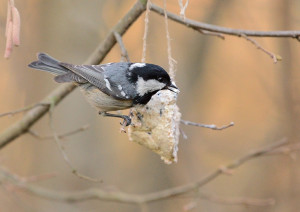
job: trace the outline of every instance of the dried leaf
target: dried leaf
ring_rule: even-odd
[[[12,36],[12,32],[13,24],[11,20],[8,24],[7,29],[6,45],[5,51],[4,58],[9,58],[10,54],[11,55],[13,44]]]
[[[7,13],[6,26],[5,36],[7,37],[8,35],[8,30],[9,24],[12,19],[11,14],[11,8],[10,1],[8,1]]]
[[[17,46],[21,45],[20,44],[20,24],[21,26],[20,16],[19,12],[16,7],[12,7],[13,27],[12,32],[13,44]]]

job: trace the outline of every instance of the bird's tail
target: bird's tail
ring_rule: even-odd
[[[60,75],[68,73],[68,69],[60,65],[60,61],[58,61],[55,59],[44,53],[39,53],[38,56],[38,60],[31,63],[28,66],[35,69],[49,72],[55,75]]]

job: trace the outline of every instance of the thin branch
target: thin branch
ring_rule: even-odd
[[[247,36],[258,37],[285,37],[294,38],[298,40],[300,39],[300,31],[255,31],[251,30],[235,29],[217,26],[185,18],[184,21],[181,17],[173,13],[169,12],[167,12],[167,14],[168,18],[172,20],[181,24],[183,24],[190,28],[198,30],[202,30],[219,33],[236,36],[241,37],[243,34]],[[151,6],[151,10],[159,14],[160,15],[164,16],[164,9],[152,4]]]
[[[49,107],[50,105],[46,103],[36,103],[36,104],[25,107],[17,110],[5,113],[0,114],[0,117],[9,116],[13,116],[19,113],[25,112],[35,107],[40,106],[44,106]]]
[[[138,0],[134,5],[124,17],[115,25],[110,33],[106,37],[103,42],[99,45],[85,62],[85,64],[99,64],[104,58],[112,48],[116,42],[113,32],[117,32],[122,36],[127,30],[137,19],[145,10],[147,1],[145,0]],[[0,149],[7,145],[15,139],[27,132],[30,127],[34,124],[49,111],[49,107],[38,106],[29,110],[24,116],[24,117],[12,125],[0,134]],[[60,103],[62,99],[72,92],[76,86],[72,83],[64,84],[58,87],[40,102],[56,105]]]
[[[128,29],[140,16],[146,9],[147,0],[137,0],[137,1],[134,5],[123,18],[120,19],[118,23],[114,26],[103,42],[98,46],[85,63],[86,64],[99,64],[105,57],[111,49],[116,43],[116,40],[114,36],[114,32],[116,32],[121,35],[123,35]]]
[[[88,129],[89,127],[89,125],[85,125],[81,127],[70,131],[59,135],[57,135],[59,139],[63,139],[67,137],[84,131]],[[52,135],[47,135],[45,136],[41,135],[34,131],[29,129],[28,131],[28,135],[29,134],[34,137],[40,140],[54,139],[54,136]]]
[[[198,189],[203,186],[220,176],[224,173],[224,169],[228,170],[237,168],[242,165],[249,160],[263,156],[267,153],[285,145],[288,143],[286,139],[280,141],[263,148],[252,152],[229,164],[225,166],[221,166],[224,168],[219,168],[214,171],[203,178],[196,182],[187,184],[185,185],[172,188],[161,191],[148,194],[147,193],[144,197],[144,201],[150,202],[164,199],[176,196]]]
[[[214,130],[223,130],[228,128],[234,126],[234,122],[231,122],[230,124],[219,127],[218,127],[215,125],[214,124],[210,125],[203,124],[199,123],[191,122],[192,121],[181,120],[180,122],[185,125],[195,126],[199,127],[208,128]]]
[[[278,63],[277,62],[282,60],[281,56],[275,54],[267,50],[261,46],[258,42],[244,34],[243,33],[241,37],[245,38],[246,40],[250,42],[255,46],[256,46],[256,48],[262,51],[268,55],[273,59],[274,63]]]
[[[281,155],[290,155],[293,159],[294,157],[293,153],[298,152],[300,151],[300,142],[297,143],[293,143],[287,146],[282,147],[272,151],[265,155],[268,155],[266,156]]]
[[[194,29],[197,31],[201,33],[202,34],[211,36],[215,36],[223,40],[225,40],[225,36],[221,33],[213,32],[208,31],[199,29]]]
[[[129,59],[128,51],[127,51],[123,42],[122,38],[119,33],[115,32],[114,33],[115,39],[116,39],[120,47],[121,51],[121,61],[123,62],[125,61],[130,62],[130,57]]]
[[[62,144],[61,143],[59,138],[54,128],[53,119],[53,117],[54,105],[51,105],[49,112],[49,116],[50,116],[49,120],[49,124],[53,134],[54,140],[56,143],[63,158],[72,171],[73,174],[79,178],[82,179],[93,182],[98,183],[103,182],[103,180],[90,177],[79,172],[77,170],[73,165],[70,160]]]
[[[288,144],[287,140],[284,139],[278,142],[277,142],[258,150],[252,152],[222,167],[217,169],[198,181],[180,186],[167,189],[147,194],[137,195],[123,192],[115,191],[110,191],[99,189],[89,189],[81,191],[66,192],[46,189],[38,186],[26,183],[20,182],[12,177],[10,173],[0,170],[0,183],[8,180],[15,185],[23,189],[27,192],[42,198],[59,201],[70,202],[76,202],[89,200],[94,199],[109,201],[137,204],[147,203],[167,199],[191,192],[197,190],[218,177],[223,175],[225,170],[230,170],[238,168],[246,162],[250,160],[264,156],[271,152]]]
[[[261,199],[245,197],[234,197],[236,198],[230,197],[222,197],[214,195],[201,193],[200,195],[199,193],[199,198],[203,199],[216,203],[228,205],[235,205],[252,206],[263,207],[267,206],[271,206],[275,204],[275,200],[270,198],[268,199]]]
[[[27,112],[24,115],[20,120],[8,127],[5,131],[0,134],[0,149],[7,145],[8,144],[21,135],[22,135],[27,132],[29,128],[48,112],[50,107],[46,107],[41,105],[35,107],[31,109]],[[41,101],[44,104],[52,104],[56,105],[57,104],[67,95],[73,90],[75,89],[75,84],[71,83],[67,84],[64,84],[58,87],[53,91],[45,98]]]
[[[184,131],[180,128],[179,127],[180,132],[180,136],[181,135],[183,139],[187,140],[188,138],[188,137]]]
[[[194,197],[194,200],[183,206],[184,211],[189,211],[197,207],[198,203],[198,199],[200,199],[210,201],[214,203],[228,205],[238,205],[250,207],[266,207],[271,206],[275,204],[275,200],[271,198],[266,199],[262,199],[245,197],[222,197],[210,194],[200,192],[197,197]]]
[[[39,175],[37,175],[26,177],[21,177],[8,171],[6,168],[2,167],[0,167],[0,169],[2,172],[6,172],[10,174],[15,180],[19,182],[26,183],[36,182],[49,179],[54,177],[57,175],[54,173],[47,173]]]
[[[173,13],[167,12],[167,15],[164,10],[164,9],[152,4],[150,9],[161,15],[167,16],[170,19],[194,29],[203,34],[207,35],[216,36],[222,39],[225,39],[224,34],[242,37],[249,41],[259,49],[268,55],[273,59],[274,63],[276,63],[282,59],[279,55],[276,55],[262,47],[259,43],[249,36],[262,37],[289,37],[296,38],[298,41],[300,38],[300,31],[269,31],[271,32],[262,31],[240,30],[222,27],[199,22],[189,19],[183,18]]]

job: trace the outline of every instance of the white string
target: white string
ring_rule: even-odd
[[[168,28],[168,19],[166,9],[166,0],[164,0],[164,9],[165,25],[166,32],[167,44],[168,61],[169,63],[169,74],[172,80],[174,80],[175,76],[175,65],[177,62],[173,57],[172,59],[171,48],[171,40]]]
[[[189,0],[186,0],[185,5],[183,5],[183,0],[178,0],[178,1],[180,8],[180,15],[183,20],[185,20],[186,16],[185,18],[185,12],[189,3]]]
[[[146,56],[147,42],[148,33],[149,25],[149,16],[151,4],[151,1],[149,0],[147,2],[147,7],[144,21],[145,23],[144,29],[143,42],[143,46],[142,57],[141,62],[143,62],[143,64],[146,60]]]

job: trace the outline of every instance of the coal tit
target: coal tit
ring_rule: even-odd
[[[133,107],[137,105],[146,105],[154,94],[161,90],[167,89],[177,93],[180,91],[171,80],[167,72],[161,67],[157,65],[145,63],[129,63],[127,62],[111,63],[99,65],[74,65],[58,61],[55,59],[44,53],[38,53],[38,60],[31,63],[28,66],[32,68],[49,72],[56,75],[54,79],[57,83],[74,82],[79,86],[89,102],[99,110],[101,115],[113,117],[118,117],[124,119],[126,125],[130,124],[131,120],[128,116],[108,113],[108,111],[112,111],[121,110]]]

